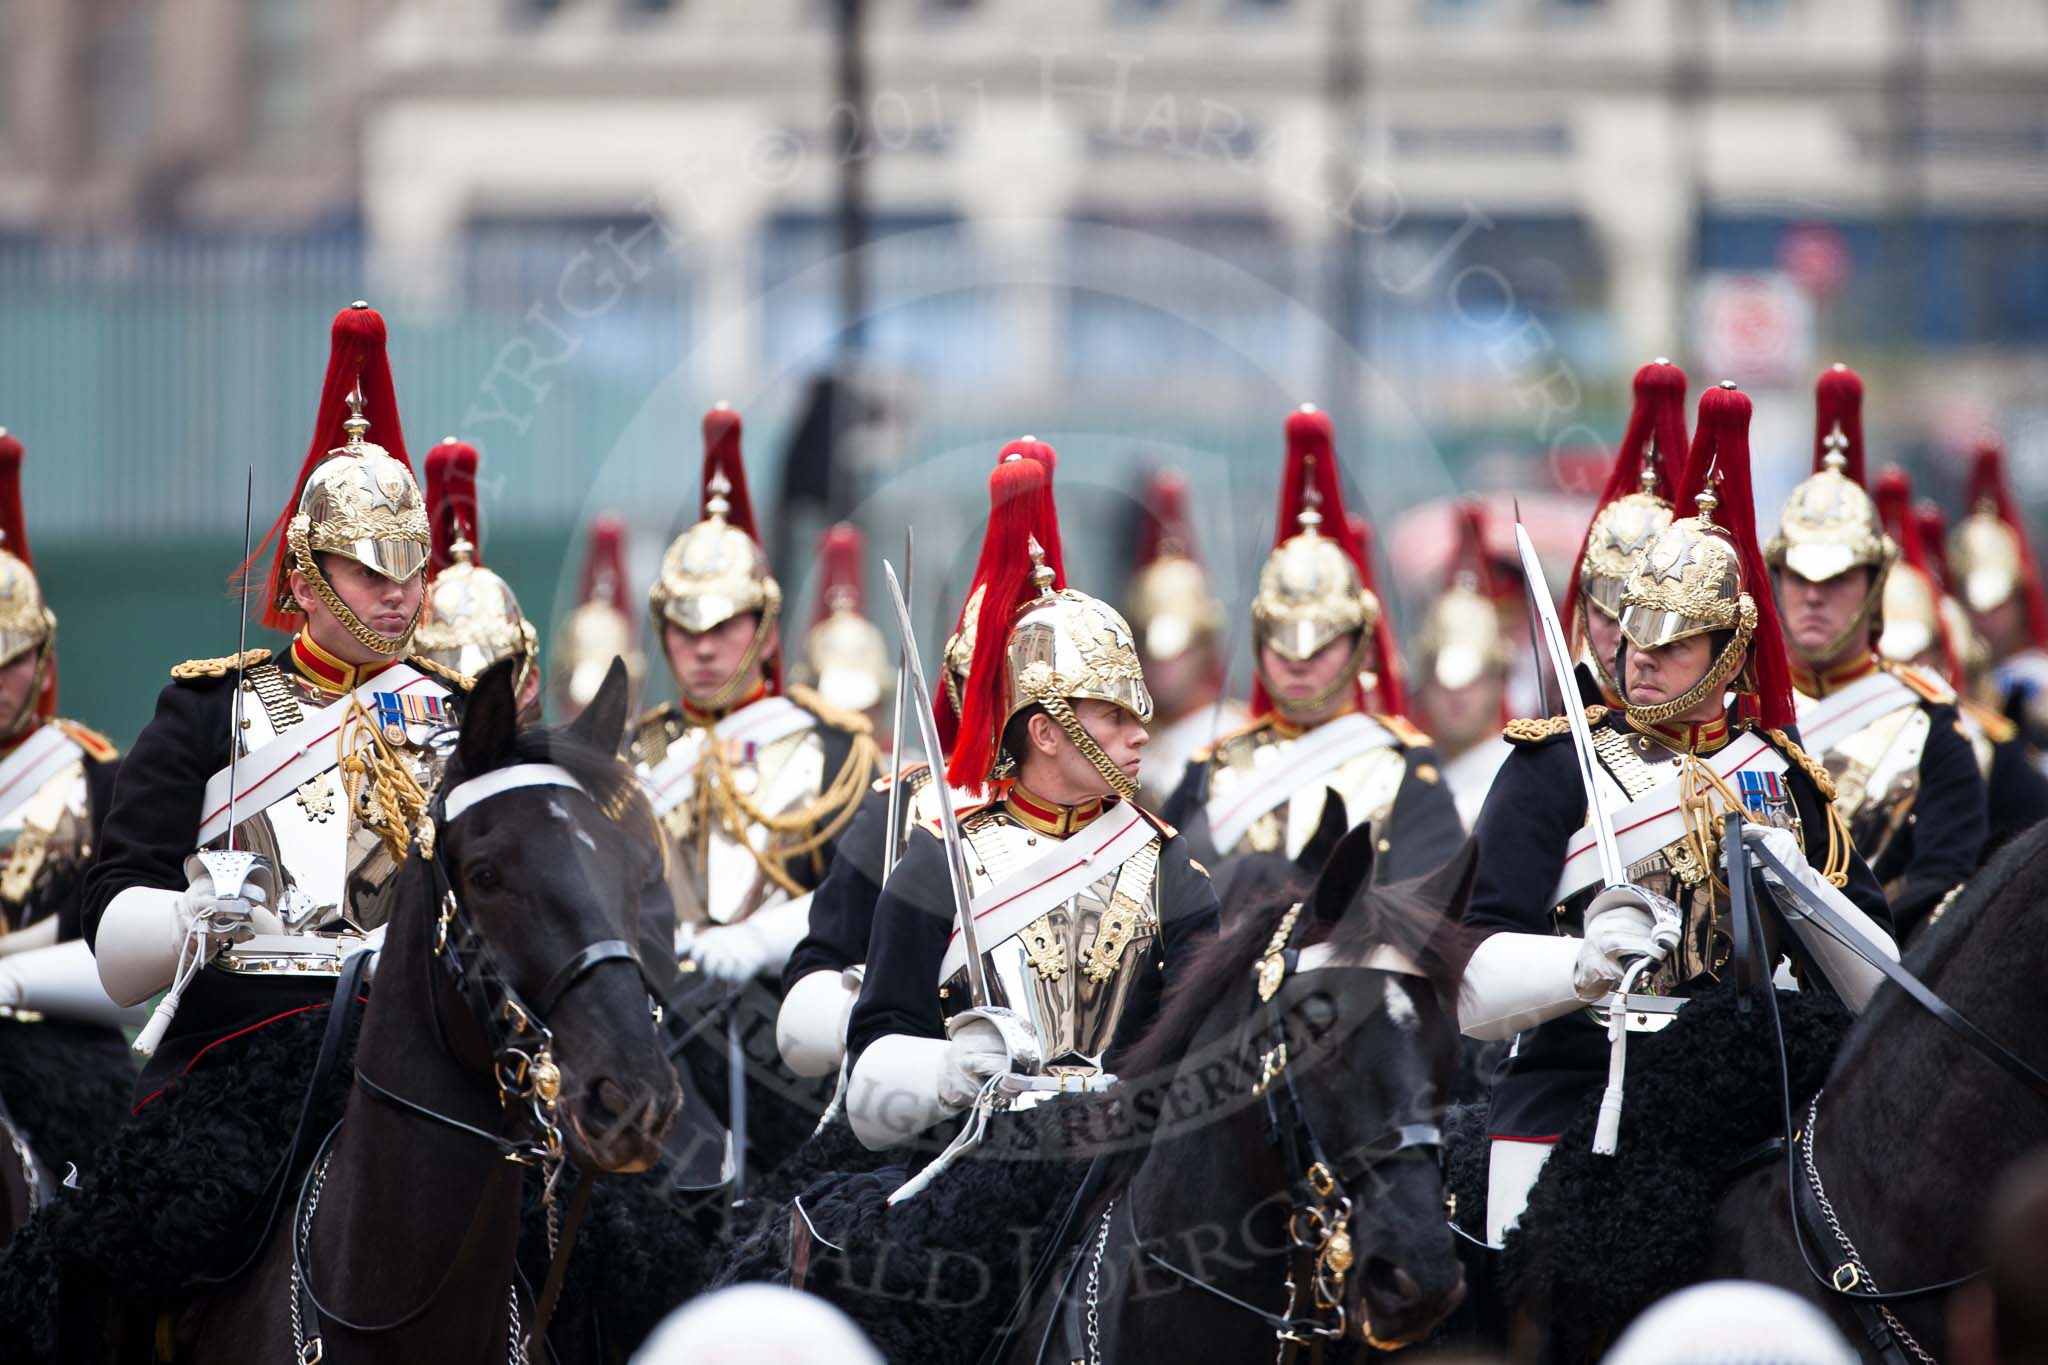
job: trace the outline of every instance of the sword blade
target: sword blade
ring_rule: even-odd
[[[899,631],[900,644],[913,690],[912,706],[926,754],[933,768],[933,779],[955,908],[963,939],[972,1004],[979,1008],[993,1003],[975,931],[963,841],[948,784],[944,780],[945,755],[939,743],[929,687],[925,679],[907,603],[894,567],[884,562],[884,570]]]
[[[1515,525],[1516,540],[1529,596],[1529,610],[1552,675],[1558,686],[1563,712],[1569,726],[1587,803],[1587,821],[1594,834],[1603,883],[1608,886],[1620,885],[1625,879],[1610,813],[1603,802],[1597,777],[1598,765],[1584,708],[1579,704],[1569,650],[1535,548],[1518,516]]]
[[[238,777],[245,687],[243,657],[246,653],[248,617],[248,562],[252,549],[253,519],[253,464],[248,467],[245,486],[244,552],[241,562],[245,567],[240,590],[236,675],[231,714],[227,832],[227,850],[234,851],[236,844]]]
[[[902,779],[902,749],[905,703],[908,687],[909,651],[906,643],[900,652],[893,717],[889,771],[890,785],[888,794],[883,867],[884,880],[894,867],[900,854],[900,822]],[[904,552],[904,581],[906,596],[913,584],[914,531],[906,526]]]

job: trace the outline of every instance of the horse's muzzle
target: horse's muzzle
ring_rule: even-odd
[[[568,1113],[574,1141],[581,1146],[593,1170],[613,1174],[634,1173],[649,1169],[660,1156],[661,1145],[682,1103],[682,1092],[671,1076],[666,1087],[626,1085],[601,1076],[590,1083]]]

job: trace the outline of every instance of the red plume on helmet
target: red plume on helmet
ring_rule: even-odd
[[[637,631],[638,619],[629,602],[626,567],[626,523],[614,513],[603,513],[593,518],[588,531],[585,556],[579,584],[578,604],[600,599],[612,606]]]
[[[1824,469],[1829,436],[1838,428],[1846,439],[1844,476],[1860,486],[1867,487],[1865,453],[1861,415],[1864,386],[1859,376],[1844,364],[1838,362],[1820,376],[1816,386],[1816,427],[1813,468],[1816,473]]]
[[[819,546],[819,580],[811,623],[814,627],[828,618],[834,610],[843,609],[865,616],[865,538],[857,526],[850,522],[842,522],[829,527],[822,536]]]
[[[1668,503],[1672,502],[1686,461],[1685,400],[1689,381],[1682,368],[1661,359],[1641,366],[1633,380],[1633,408],[1609,478],[1602,491],[1574,562],[1565,603],[1575,650],[1585,643],[1578,638],[1580,615],[1574,608],[1579,599],[1581,570],[1594,521],[1605,507],[1625,496],[1643,491],[1643,474],[1647,463],[1654,477],[1650,493]]]
[[[700,516],[708,515],[714,477],[722,474],[728,486],[724,496],[728,509],[724,517],[727,523],[743,531],[759,544],[761,539],[751,500],[742,451],[742,421],[740,415],[726,404],[720,402],[706,413],[702,422],[704,451],[701,484]]]
[[[1752,412],[1751,400],[1732,385],[1727,383],[1703,391],[1698,408],[1693,441],[1673,510],[1680,516],[1694,516],[1699,495],[1711,485],[1719,501],[1710,518],[1738,550],[1742,590],[1751,597],[1758,615],[1746,669],[1755,693],[1742,699],[1743,715],[1766,728],[1783,728],[1795,722],[1788,658],[1767,567],[1756,534],[1748,433]]]
[[[1301,516],[1308,506],[1311,487],[1317,495],[1321,534],[1335,542],[1356,567],[1362,586],[1374,595],[1380,609],[1373,635],[1378,654],[1377,710],[1391,714],[1405,714],[1405,699],[1393,637],[1390,605],[1378,590],[1370,551],[1371,528],[1363,518],[1351,518],[1345,511],[1334,445],[1333,427],[1328,415],[1305,403],[1286,419],[1282,487],[1273,545],[1275,549],[1301,532]],[[1250,706],[1255,717],[1268,715],[1275,709],[1263,682],[1255,673]],[[1356,700],[1362,708],[1366,703],[1361,686]]]
[[[21,470],[25,449],[19,439],[0,428],[0,548],[33,568],[26,530],[21,487]]]
[[[1197,558],[1188,506],[1188,486],[1186,478],[1176,470],[1156,469],[1147,474],[1143,485],[1141,511],[1134,565],[1144,567],[1163,557]]]
[[[33,570],[33,564],[27,535],[21,487],[21,469],[26,450],[20,440],[0,427],[0,547]],[[57,690],[56,683],[57,663],[53,651],[49,659],[41,692],[36,701],[36,712],[44,720],[55,715]]]
[[[1052,446],[1029,436],[1007,443],[998,454],[997,470],[1010,463],[1031,463],[1043,473],[1031,506],[1008,506],[1002,515],[1020,518],[1026,522],[1025,534],[1036,538],[1054,575],[1054,590],[1064,589],[1066,585],[1053,480],[1058,458]],[[976,587],[987,582],[994,562],[1006,552],[1007,543],[1015,537],[1013,531],[997,532],[998,512],[1012,494],[1002,491],[1008,484],[990,475],[990,513],[979,555],[954,627],[956,633],[965,627],[967,606]],[[958,737],[960,722],[945,686],[934,686],[933,708],[940,743],[950,754]]]
[[[237,587],[253,573],[265,550],[275,544],[261,608],[261,624],[278,631],[296,630],[298,613],[280,611],[274,603],[286,597],[286,582],[293,566],[285,535],[312,471],[347,440],[342,426],[348,415],[346,398],[360,384],[364,400],[364,416],[370,423],[369,439],[411,470],[405,446],[386,347],[386,325],[381,315],[360,301],[339,312],[332,323],[330,356],[311,441],[292,493],[282,512],[232,578]]]
[[[1880,475],[1873,494],[1883,528],[1899,548],[1899,559],[1890,572],[1898,572],[1902,568],[1922,575],[1935,595],[1937,606],[1942,591],[1939,580],[1930,568],[1920,521],[1912,506],[1912,491],[1909,477],[1903,469],[1891,465]],[[1942,673],[1953,682],[1961,679],[1959,659],[1944,615],[1938,609],[1935,613],[1936,635],[1942,657]]]
[[[429,520],[431,538],[429,576],[437,575],[453,562],[451,546],[459,539],[470,542],[472,563],[482,564],[477,496],[477,473],[480,455],[474,446],[450,436],[430,449],[427,456],[424,496]]]
[[[1007,695],[1006,651],[1011,626],[1019,610],[1036,595],[1030,550],[1046,500],[1047,469],[1041,462],[1029,457],[1000,463],[990,476],[990,516],[982,557],[984,591],[976,623],[975,646],[962,694],[962,713],[947,768],[947,779],[954,787],[971,792],[982,789],[996,760]]]
[[[1947,554],[1948,523],[1946,515],[1940,505],[1931,499],[1921,499],[1912,507],[1912,517],[1927,568],[1938,592],[1945,594],[1950,593],[1950,578]]]
[[[2040,569],[2005,473],[2003,447],[1996,438],[1986,438],[1977,448],[1968,490],[1967,505],[1972,510],[1988,505],[1995,509],[1997,516],[2013,533],[2019,545],[2030,638],[2035,647],[2048,649],[2048,597],[2044,592]]]

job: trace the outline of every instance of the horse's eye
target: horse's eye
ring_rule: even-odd
[[[487,891],[495,889],[502,883],[499,872],[495,865],[488,863],[480,863],[469,871],[467,878],[472,890]]]

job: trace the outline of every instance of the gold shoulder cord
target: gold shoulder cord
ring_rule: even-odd
[[[725,831],[735,842],[749,850],[765,876],[793,897],[805,891],[786,871],[784,863],[809,855],[816,870],[822,872],[822,848],[849,824],[879,764],[879,749],[871,734],[855,732],[847,758],[838,773],[826,783],[817,800],[793,811],[775,815],[762,810],[738,786],[722,745],[714,739],[707,743],[699,780],[700,799],[709,802]],[[772,834],[764,849],[755,849],[746,831],[755,824],[764,827]]]
[[[1686,831],[1685,842],[1718,892],[1727,893],[1726,880],[1713,870],[1719,866],[1722,815],[1728,810],[1747,810],[1740,797],[1712,767],[1688,753],[1680,772],[1679,806]],[[1829,841],[1821,874],[1837,889],[1846,885],[1850,841],[1846,827],[1832,805],[1832,785],[1823,769],[1779,729],[1764,732],[1821,788]],[[1717,810],[1713,796],[1718,795],[1726,804]]]
[[[405,862],[409,840],[428,804],[429,797],[389,743],[354,693],[350,695],[340,737],[340,767],[347,798],[365,825],[377,833],[395,862]],[[373,797],[366,809],[359,798],[367,785]]]

